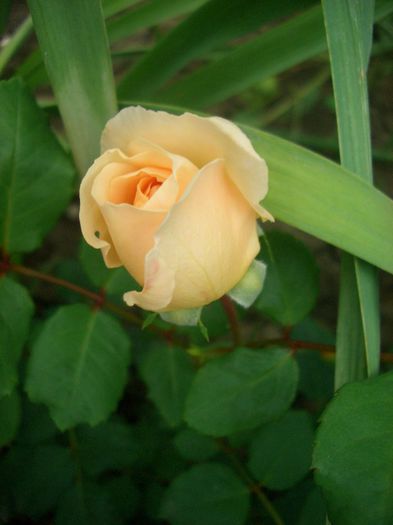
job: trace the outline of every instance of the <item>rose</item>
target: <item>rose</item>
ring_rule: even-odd
[[[129,306],[136,304],[147,310],[162,312],[196,308],[209,303],[231,290],[243,277],[259,250],[256,218],[268,219],[271,215],[258,204],[267,192],[267,170],[265,162],[257,155],[248,139],[237,126],[219,117],[204,118],[188,113],[178,116],[147,110],[140,107],[131,107],[123,110],[106,124],[101,141],[102,154],[89,169],[82,182],[80,190],[80,220],[83,237],[92,247],[100,249],[107,267],[123,266],[144,289],[125,293],[124,299]]]

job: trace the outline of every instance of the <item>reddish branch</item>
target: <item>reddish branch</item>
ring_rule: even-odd
[[[229,296],[225,295],[220,299],[220,301],[227,317],[232,335],[233,341],[234,346],[239,346],[241,343],[241,338],[240,325],[237,314],[235,306],[232,300]]]
[[[143,320],[128,310],[108,301],[105,296],[104,291],[97,293],[77,285],[67,280],[44,273],[35,270],[21,265],[11,263],[7,257],[3,255],[0,261],[0,276],[8,272],[13,272],[45,282],[68,289],[92,301],[96,308],[105,308],[111,311],[126,321],[139,325],[143,325]],[[275,345],[280,345],[288,347],[294,351],[301,349],[318,351],[326,356],[335,357],[335,346],[327,344],[298,340],[294,340],[290,338],[290,331],[285,331],[282,337],[260,341],[248,342],[246,346],[252,348],[262,348]],[[233,339],[233,346],[237,346],[241,343],[240,326],[235,307],[232,301],[228,296],[221,297],[221,303],[224,309],[228,319]],[[173,331],[164,331],[150,324],[149,329],[153,330],[166,338],[174,336]],[[393,353],[381,352],[381,362],[393,363]],[[233,347],[213,348],[211,352],[218,355],[232,351]],[[176,343],[182,344],[181,340]]]

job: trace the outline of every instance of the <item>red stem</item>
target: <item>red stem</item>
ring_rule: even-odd
[[[233,342],[234,346],[239,346],[241,343],[241,336],[240,325],[237,314],[235,306],[232,300],[229,296],[225,295],[219,299],[227,317],[232,335]]]

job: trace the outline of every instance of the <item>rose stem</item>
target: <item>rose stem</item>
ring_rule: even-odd
[[[241,336],[240,325],[237,314],[235,306],[232,300],[229,296],[225,295],[219,299],[227,317],[232,335],[233,343],[235,347],[241,345]]]
[[[98,306],[103,306],[125,320],[139,326],[143,324],[143,320],[121,307],[106,300],[103,294],[93,292],[64,279],[49,275],[21,265],[11,264],[5,256],[2,262],[0,260],[0,274],[11,271],[62,287],[69,289],[92,300]],[[290,340],[286,337],[282,338],[270,339],[260,341],[248,342],[245,346],[252,348],[261,348],[273,345],[283,345],[288,346],[294,350],[305,349],[310,350],[314,350],[326,355],[335,356],[335,346],[326,344],[299,340]],[[240,334],[239,325],[235,309],[233,304],[229,297],[224,296],[221,300],[226,313],[229,319],[229,313],[224,305],[224,300],[229,299],[231,311],[235,311],[234,324],[230,321],[231,329],[234,341],[240,341]],[[393,363],[393,353],[381,352],[381,362]],[[215,348],[214,351],[218,353],[226,353],[231,351],[232,348]],[[158,332],[160,330],[151,325],[147,328]],[[160,331],[165,336],[168,334],[164,331]],[[235,340],[235,333],[238,334]]]
[[[228,457],[231,461],[236,469],[247,485],[250,492],[254,494],[269,514],[276,525],[284,525],[282,519],[264,492],[262,488],[252,477],[239,459],[236,453],[224,438],[218,438],[216,441],[221,449]]]
[[[15,264],[10,264],[8,270],[59,286],[66,288],[88,298],[94,302],[98,307],[103,306],[117,314],[123,318],[136,324],[140,325],[144,322],[131,312],[127,312],[122,308],[106,300],[103,293],[96,293],[84,288],[64,279],[40,272],[24,266]]]

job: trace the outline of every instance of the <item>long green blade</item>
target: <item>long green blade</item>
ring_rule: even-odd
[[[99,141],[102,130],[106,122],[116,111],[115,91],[110,58],[101,6],[99,0],[53,0],[49,3],[45,0],[29,0],[29,5],[41,50],[45,58],[46,66],[59,107],[77,166],[81,173],[85,171],[99,152]]]
[[[393,274],[393,244],[392,239],[393,201],[366,181],[331,161],[299,146],[270,134],[247,127],[243,127],[250,138],[256,151],[266,160],[269,168],[269,193],[263,204],[276,218],[357,256]]]
[[[366,72],[371,48],[374,1],[365,2],[358,0],[323,0],[323,5],[333,81],[336,106],[340,154],[342,165],[367,180],[372,182],[372,164]],[[339,311],[337,335],[336,388],[346,382],[360,379],[366,375],[378,374],[380,345],[378,295],[378,282],[375,270],[363,261],[343,254],[340,285]]]
[[[274,19],[291,14],[294,10],[309,6],[315,0],[303,0],[295,4],[290,0],[283,0],[278,3],[274,0],[267,0],[263,3],[258,0],[248,0],[246,10],[244,6],[244,0],[215,0],[211,0],[204,4],[181,23],[163,37],[150,52],[146,54],[134,68],[121,79],[118,91],[120,97],[131,97],[148,96],[153,93],[167,80],[182,67],[193,59],[222,44],[245,33],[254,31],[263,24]],[[179,42],[183,50],[179,53]]]
[[[156,100],[165,103],[174,103],[180,106],[196,108],[205,108],[238,93],[254,84],[283,71],[317,55],[326,49],[326,41],[321,7],[317,6],[263,33],[245,44],[238,46],[224,57],[207,65],[184,77],[157,95]],[[393,10],[393,0],[378,0],[376,4],[375,20],[381,19]]]

